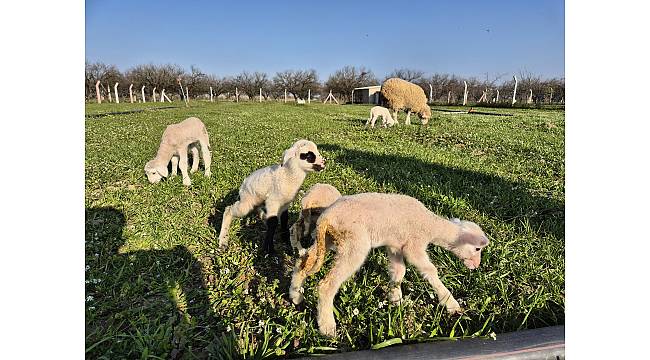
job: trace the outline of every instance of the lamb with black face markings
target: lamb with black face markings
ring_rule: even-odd
[[[228,245],[228,233],[233,217],[242,218],[255,209],[264,208],[262,214],[267,226],[267,231],[263,245],[264,250],[268,253],[273,252],[273,239],[278,223],[278,216],[280,216],[281,235],[283,240],[289,242],[288,215],[288,207],[295,198],[308,173],[325,170],[325,160],[320,154],[315,144],[308,140],[297,140],[289,149],[284,151],[282,163],[259,169],[249,175],[243,182],[239,190],[239,200],[232,205],[225,208],[219,238],[219,246],[223,248]]]

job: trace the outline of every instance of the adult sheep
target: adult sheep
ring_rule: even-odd
[[[407,116],[404,124],[410,125],[410,112],[416,112],[421,119],[422,124],[427,124],[431,116],[431,111],[427,103],[427,99],[425,94],[421,87],[407,81],[397,78],[390,78],[383,83],[381,89],[381,94],[386,101],[388,106],[394,113],[393,119],[398,123],[397,113],[401,110],[407,110]]]

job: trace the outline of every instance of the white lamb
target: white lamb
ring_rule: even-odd
[[[219,238],[219,247],[227,246],[229,228],[233,217],[242,218],[254,210],[264,206],[265,210],[263,214],[267,227],[267,231],[263,246],[264,250],[268,253],[273,252],[273,239],[278,223],[278,214],[280,216],[282,239],[289,241],[288,224],[288,207],[295,198],[308,172],[324,170],[325,166],[325,160],[319,153],[317,147],[313,142],[306,140],[299,140],[283,153],[282,165],[274,165],[257,170],[248,176],[243,182],[239,190],[239,200],[232,205],[225,208]]]
[[[163,133],[161,142],[155,158],[151,160],[145,165],[144,170],[150,183],[157,183],[164,177],[168,177],[168,172],[167,165],[172,161],[172,175],[175,175],[177,166],[179,167],[183,178],[183,184],[187,186],[191,185],[191,181],[187,172],[188,162],[187,156],[188,148],[192,151],[193,157],[193,161],[191,171],[192,173],[198,170],[199,154],[197,143],[200,145],[205,169],[205,176],[210,177],[211,173],[210,169],[211,161],[211,157],[208,134],[205,125],[197,117],[191,117],[179,123],[167,126]]]
[[[488,245],[488,240],[479,226],[469,221],[449,220],[437,216],[416,199],[408,196],[395,194],[365,193],[341,197],[323,212],[317,222],[316,241],[296,263],[289,292],[293,303],[298,304],[303,300],[302,287],[307,276],[314,274],[323,266],[327,248],[335,248],[336,255],[333,267],[319,284],[318,311],[319,332],[328,336],[335,336],[336,325],[333,313],[333,300],[341,285],[362,266],[372,248],[385,247],[389,258],[390,287],[389,300],[394,303],[402,300],[400,285],[406,271],[404,259],[413,265],[432,286],[438,297],[440,303],[444,304],[449,313],[462,312],[460,305],[440,280],[437,269],[431,262],[427,254],[428,244],[435,244],[453,252],[470,270],[480,266],[482,249]]]
[[[314,228],[318,218],[323,211],[341,197],[341,193],[333,186],[328,184],[323,184],[317,183],[310,188],[301,201],[301,212],[299,218],[290,229],[291,237],[290,237],[292,246],[297,249],[301,257],[306,250],[301,246],[300,238],[309,235]]]
[[[370,112],[370,116],[365,125],[367,126],[369,123],[373,128],[377,119],[380,115],[382,117],[382,121],[381,126],[383,127],[392,126],[398,124],[393,118],[390,113],[390,110],[384,107],[380,106],[376,106],[371,108]]]

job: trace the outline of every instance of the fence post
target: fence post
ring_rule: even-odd
[[[145,90],[145,85],[143,85],[141,89],[142,101],[144,104],[146,101],[145,95],[144,88]]]
[[[311,89],[308,89],[308,104],[310,104],[311,94]]]
[[[119,103],[118,86],[118,84],[120,83],[116,82],[114,86],[115,95],[116,103],[120,104]]]
[[[129,88],[130,102],[133,103],[134,103],[132,91],[133,85],[134,84],[130,84]]]
[[[285,87],[284,94],[284,103],[288,102],[287,101],[287,90]]]
[[[164,104],[165,100],[165,89],[163,88],[161,92],[160,98],[160,102],[163,102]]]
[[[464,81],[464,93],[463,102],[463,106],[465,106],[467,102],[468,92],[467,83],[468,82]]]
[[[155,103],[156,101],[156,87],[154,87],[152,91],[153,102]]]
[[[432,84],[429,83],[430,90],[429,95],[429,103],[432,103],[433,101],[432,95],[433,91],[432,88]]]
[[[497,91],[496,98],[496,103],[500,102],[499,101],[499,89],[495,90]]]
[[[238,103],[239,94],[238,89],[236,86],[235,97],[236,95],[236,102]]]
[[[213,90],[211,86],[210,89],[210,101],[213,102]]]
[[[261,104],[262,100],[262,88],[260,88],[259,91],[259,101]]]
[[[449,105],[450,103],[451,91],[449,91],[448,94],[447,104]]]
[[[513,93],[512,104],[513,106],[516,102],[516,96],[518,81],[515,74],[514,76],[513,74],[513,78],[515,82],[514,90]]]
[[[97,103],[100,104],[101,104],[101,98],[99,84],[100,86],[100,80],[97,80],[95,87],[96,91]]]

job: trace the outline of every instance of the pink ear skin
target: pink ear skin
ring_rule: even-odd
[[[484,236],[478,235],[464,231],[462,231],[458,239],[459,243],[463,244],[470,244],[474,246],[481,247],[485,247],[488,243],[488,241]]]

